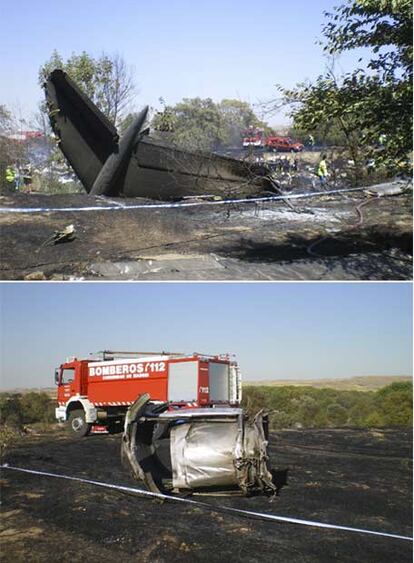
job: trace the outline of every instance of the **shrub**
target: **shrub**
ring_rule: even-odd
[[[30,392],[22,396],[20,401],[21,405],[23,420],[27,424],[39,422],[54,422],[54,403],[50,397],[45,393]]]
[[[12,445],[16,443],[20,436],[20,432],[15,428],[5,424],[0,425],[0,461],[3,462],[4,454],[5,456],[6,451],[10,449]]]
[[[339,404],[337,403],[333,403],[328,406],[326,412],[327,418],[329,423],[333,426],[344,426],[347,422],[348,418],[347,409]]]
[[[0,395],[0,424],[2,427],[6,425],[10,428],[21,429],[23,425],[23,417],[20,400],[22,395],[18,394],[14,394],[4,393]]]
[[[54,402],[45,392],[30,392],[26,394],[12,394],[6,393],[0,394],[0,424],[5,425],[17,429],[22,429],[24,424],[30,424],[39,422],[46,423],[54,422]]]
[[[377,391],[377,400],[378,410],[382,417],[386,426],[412,426],[413,419],[412,414],[413,401],[412,392],[412,383],[408,382],[396,382]]]
[[[350,426],[357,427],[412,426],[412,382],[396,382],[377,391],[345,391],[328,388],[319,389],[306,386],[285,386],[281,387],[259,386],[248,386],[243,389],[243,407],[252,414],[263,408],[271,413],[270,424],[272,429],[289,428],[299,424],[305,427]]]

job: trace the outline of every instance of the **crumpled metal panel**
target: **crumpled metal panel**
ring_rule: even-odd
[[[236,447],[239,436],[237,420],[229,422],[203,422],[183,423],[171,429],[170,447],[173,475],[173,486],[177,489],[188,489],[237,486],[238,482],[237,471],[234,463],[236,454]]]
[[[244,421],[243,432],[243,454],[236,461],[236,465],[238,469],[239,487],[247,494],[250,490],[259,489],[265,492],[275,492],[276,488],[272,481],[272,475],[268,469],[267,464],[267,442],[264,431],[262,410],[251,420]]]
[[[274,489],[271,474],[266,465],[267,455],[266,449],[267,443],[264,433],[261,412],[253,420],[249,421],[240,416],[233,420],[224,422],[196,421],[181,424],[171,429],[170,446],[174,488],[181,489],[195,489],[215,487],[226,487],[237,486],[247,494],[251,491],[257,489],[270,491]]]
[[[146,394],[138,399],[127,412],[121,452],[123,461],[127,463],[138,480],[143,480],[149,489],[156,492],[176,491],[227,492],[239,491],[246,495],[261,493],[272,495],[277,492],[267,465],[267,442],[264,430],[262,414],[258,413],[254,419],[250,419],[240,408],[223,407],[168,410],[168,403],[157,405],[150,402],[150,396]]]

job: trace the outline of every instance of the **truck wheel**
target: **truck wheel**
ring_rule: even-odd
[[[81,409],[75,410],[70,413],[68,421],[69,426],[69,430],[72,435],[80,438],[88,435],[91,429],[91,424],[86,422],[85,417],[85,412]]]

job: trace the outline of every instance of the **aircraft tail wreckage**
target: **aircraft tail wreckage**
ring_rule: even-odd
[[[126,416],[121,453],[124,464],[130,467],[135,478],[144,482],[148,489],[154,492],[196,493],[237,493],[245,495],[260,494],[274,495],[278,488],[272,483],[272,475],[267,466],[265,426],[261,412],[257,414],[253,419],[249,419],[240,408],[227,407],[168,410],[168,403],[160,404],[150,403],[149,394],[144,394],[130,408]]]
[[[146,124],[148,107],[144,108],[121,138],[114,126],[92,102],[62,70],[56,69],[49,76],[45,84],[48,111],[52,127],[59,140],[59,146],[88,193],[94,195],[140,197],[164,200],[178,199],[185,196],[218,195],[225,197],[256,195],[264,190],[272,190],[272,185],[265,172],[257,165],[226,157],[182,150],[148,136],[149,129]]]

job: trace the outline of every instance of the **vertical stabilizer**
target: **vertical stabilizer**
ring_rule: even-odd
[[[62,70],[56,69],[49,76],[44,86],[47,100],[47,108],[53,130],[59,140],[59,146],[87,191],[90,191],[101,169],[111,154],[118,150],[118,135],[116,129],[86,95],[81,92],[73,81]]]

